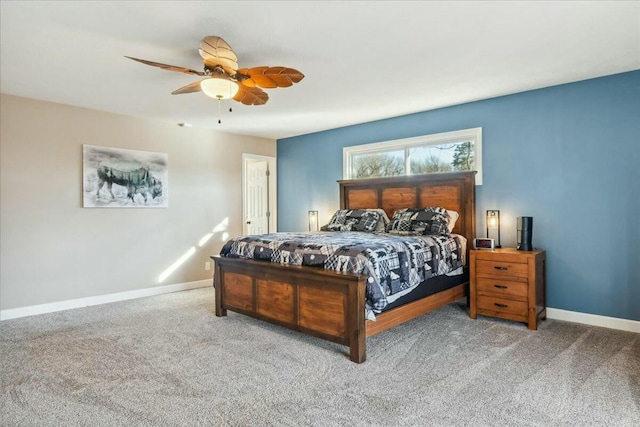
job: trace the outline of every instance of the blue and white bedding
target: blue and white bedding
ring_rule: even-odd
[[[375,319],[375,313],[381,312],[390,302],[407,293],[423,281],[436,276],[447,274],[461,274],[466,246],[466,239],[458,234],[444,235],[421,235],[417,236],[395,235],[379,232],[281,232],[262,235],[246,236],[232,239],[226,242],[221,251],[220,256],[262,260],[277,263],[318,267],[330,270],[367,275],[366,294],[367,319]]]

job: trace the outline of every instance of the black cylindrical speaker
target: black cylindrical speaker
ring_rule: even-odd
[[[525,251],[529,251],[533,250],[532,241],[532,237],[533,217],[517,217],[517,250]]]

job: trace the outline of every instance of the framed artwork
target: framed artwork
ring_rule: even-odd
[[[141,151],[117,148],[83,145],[83,207],[130,208],[163,208],[168,207],[168,155],[164,153]]]

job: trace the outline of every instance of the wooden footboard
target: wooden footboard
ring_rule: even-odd
[[[365,338],[376,334],[453,302],[465,296],[468,282],[378,315],[374,321],[365,320],[365,294],[366,276],[329,271],[317,268],[284,265],[252,260],[214,256],[215,268],[214,284],[215,288],[215,312],[218,317],[225,316],[230,310],[298,331],[348,346],[351,360],[359,364],[366,360],[366,345]]]
[[[226,316],[227,309],[311,335],[349,346],[351,360],[359,364],[365,360],[365,286],[366,276],[328,271],[318,268],[281,265],[251,260],[214,256],[215,268],[214,284],[215,288],[215,305],[216,316]]]

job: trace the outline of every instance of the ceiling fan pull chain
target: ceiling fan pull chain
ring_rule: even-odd
[[[222,99],[218,98],[218,118],[218,123],[221,124],[221,100]]]

